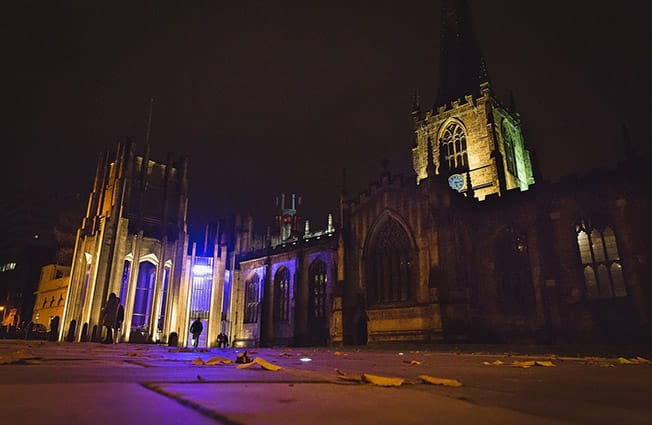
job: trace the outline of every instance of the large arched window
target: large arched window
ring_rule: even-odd
[[[245,301],[244,323],[254,323],[258,322],[258,308],[260,300],[260,279],[258,274],[254,274],[249,279],[245,281]]]
[[[464,130],[460,124],[456,122],[449,123],[442,133],[439,141],[443,154],[443,158],[447,163],[449,170],[464,170],[468,169],[468,160],[466,136]]]
[[[395,220],[388,217],[379,227],[370,241],[366,257],[366,278],[367,300],[369,305],[407,301],[413,294],[413,277],[414,251],[406,230]]]
[[[533,302],[533,289],[526,236],[512,228],[508,228],[499,233],[495,240],[495,251],[496,255],[495,274],[497,289],[497,295],[500,306],[503,311],[509,313],[526,313]]]
[[[615,234],[611,228],[607,226],[599,228],[582,219],[576,227],[578,247],[585,281],[587,298],[602,298],[623,297],[627,295],[622,267]]]
[[[289,296],[290,274],[289,270],[285,267],[281,267],[276,273],[274,279],[274,305],[273,316],[275,321],[287,321],[289,317]]]
[[[322,318],[326,317],[326,298],[327,276],[326,264],[320,260],[316,260],[311,265],[309,269],[309,289],[310,293],[309,306],[309,313],[312,318]]]

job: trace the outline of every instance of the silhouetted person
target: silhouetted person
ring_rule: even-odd
[[[226,348],[228,345],[228,337],[224,332],[220,332],[220,334],[218,334],[217,340],[218,344],[218,348]]]
[[[190,333],[192,334],[193,338],[193,348],[198,348],[199,338],[203,330],[203,326],[199,317],[197,317],[190,327]]]
[[[122,324],[124,319],[124,308],[122,304],[120,303],[120,299],[118,298],[119,307],[118,308],[116,318],[116,322],[114,334],[114,343],[116,344],[119,342]]]
[[[120,305],[119,300],[115,293],[111,293],[109,296],[102,315],[102,323],[107,329],[106,339],[102,342],[105,344],[113,344],[113,330],[116,326],[116,322],[118,311]]]

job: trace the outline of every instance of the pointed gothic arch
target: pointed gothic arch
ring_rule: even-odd
[[[245,281],[245,297],[244,302],[245,310],[243,323],[256,323],[258,322],[260,298],[260,276],[256,273],[252,273]]]
[[[274,276],[274,298],[273,315],[274,321],[281,322],[287,322],[289,319],[289,298],[290,276],[290,270],[284,266],[277,270]]]
[[[410,231],[398,215],[389,211],[385,211],[371,228],[365,245],[364,264],[365,275],[364,280],[367,298],[367,305],[371,306],[401,302],[408,302],[414,299],[416,291],[416,275],[417,271],[416,262],[417,254],[416,245]]]
[[[443,123],[439,130],[438,138],[440,155],[440,161],[447,167],[449,171],[464,171],[469,169],[468,155],[467,150],[467,131],[463,123],[457,119],[449,119]]]
[[[525,233],[514,227],[505,227],[498,231],[494,239],[495,265],[494,272],[499,309],[504,313],[511,314],[524,314],[528,312],[534,302],[534,293],[528,249],[527,239]]]

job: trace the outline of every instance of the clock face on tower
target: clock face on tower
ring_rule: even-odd
[[[465,180],[463,175],[459,174],[452,174],[448,179],[449,186],[453,189],[459,191],[457,192],[461,192],[464,188],[465,184]]]

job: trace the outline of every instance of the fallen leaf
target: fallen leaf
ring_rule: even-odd
[[[369,374],[362,374],[362,380],[379,386],[388,387],[400,386],[405,380],[402,378],[387,377]]]
[[[527,368],[531,367],[535,365],[535,361],[513,361],[511,365],[511,366],[516,367],[523,368]]]
[[[335,351],[333,354],[337,356],[341,356],[343,354],[339,351]]]
[[[127,354],[128,356],[135,357],[141,357],[145,356],[141,353],[135,352],[131,352]]]
[[[211,358],[204,363],[207,365],[215,365],[223,363],[226,364],[231,364],[232,362],[231,360],[223,357],[217,356]]]
[[[279,357],[291,357],[292,355],[292,354],[284,352],[280,353],[279,352]]]
[[[200,358],[198,357],[192,361],[192,364],[199,365],[205,365],[205,362]]]
[[[454,387],[459,387],[463,385],[459,380],[451,379],[434,377],[427,375],[420,375],[419,378],[425,382],[430,384],[447,386]]]
[[[271,371],[277,371],[281,369],[281,367],[273,364],[259,357],[257,357],[250,362],[248,363],[241,364],[236,367],[239,369],[243,369],[248,368],[255,364],[256,364],[260,365],[263,369]]]
[[[555,367],[555,363],[554,365],[551,361],[535,361],[535,365],[537,366],[550,367]]]
[[[651,362],[647,359],[642,357],[631,358],[629,359],[623,357],[620,357],[617,359],[620,364],[646,364]]]
[[[486,361],[483,362],[483,365],[494,366],[499,366],[504,364],[503,362],[499,360],[495,360],[494,362],[490,362]]]
[[[414,365],[421,365],[421,362],[416,360],[410,360],[412,361],[405,360],[404,363],[406,363]]]
[[[336,369],[337,377],[339,379],[345,380],[348,381],[362,382],[362,376],[360,375],[354,375],[348,374],[339,370],[340,369]]]

